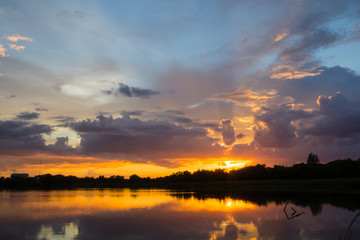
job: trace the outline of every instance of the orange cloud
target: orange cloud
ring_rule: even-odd
[[[272,74],[270,77],[273,79],[295,79],[302,78],[310,76],[315,76],[320,74],[322,72],[319,70],[315,72],[314,71],[318,68],[316,67],[311,68],[300,70],[299,71],[296,67],[289,65],[280,65],[278,66],[273,68],[272,70]]]
[[[3,45],[0,44],[0,55],[1,57],[5,57],[10,56],[6,54],[6,50],[3,46]]]
[[[277,34],[277,35],[274,40],[274,42],[278,42],[285,38],[285,37],[289,35],[290,32],[287,30],[282,31],[281,33]]]
[[[25,49],[25,46],[20,46],[13,44],[8,44],[8,46],[12,49],[19,51]]]
[[[32,43],[33,39],[32,38],[21,36],[17,34],[15,35],[7,36],[7,34],[4,38],[9,41],[14,42],[16,42],[20,40],[27,41],[31,41]]]
[[[238,89],[228,92],[218,94],[214,96],[214,99],[223,99],[239,101],[246,101],[244,102],[253,101],[262,101],[267,100],[272,98],[278,93],[274,90],[257,92],[253,91],[250,89],[246,89],[238,88]]]

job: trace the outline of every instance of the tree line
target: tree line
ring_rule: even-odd
[[[145,177],[141,177],[135,174],[131,175],[128,180],[123,176],[113,176],[107,177],[103,176],[95,177],[82,177],[57,175],[45,174],[34,177],[24,178],[17,177],[11,178],[0,177],[0,188],[25,187],[25,188],[50,187],[120,187],[135,184],[149,184],[202,182],[209,181],[229,181],[258,180],[315,179],[350,178],[360,178],[360,159],[356,160],[348,159],[334,161],[324,164],[320,163],[318,156],[316,154],[310,153],[306,163],[301,163],[290,166],[275,165],[274,167],[269,167],[264,164],[259,164],[252,166],[247,166],[242,168],[227,170],[223,169],[207,170],[198,170],[192,173],[188,171],[182,171],[174,173],[168,176],[155,178]]]

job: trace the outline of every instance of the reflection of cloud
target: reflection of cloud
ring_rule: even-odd
[[[72,222],[67,224],[66,224],[62,227],[62,231],[61,233],[55,232],[51,226],[43,225],[41,227],[39,234],[37,235],[37,239],[42,240],[69,240],[76,239],[78,235],[78,226]]]
[[[215,226],[221,229],[210,233],[210,240],[250,240],[257,239],[259,238],[259,234],[257,230],[257,228],[253,222],[247,223],[242,223],[236,222],[232,216],[228,216],[228,220],[221,222],[218,226],[215,222]]]

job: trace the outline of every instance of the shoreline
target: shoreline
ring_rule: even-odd
[[[164,189],[175,190],[198,191],[206,191],[224,193],[229,192],[233,193],[242,192],[298,192],[311,193],[309,192],[324,193],[360,194],[360,178],[342,178],[340,179],[302,179],[280,180],[250,180],[228,181],[207,181],[185,182],[163,182],[115,183],[85,183],[63,184],[42,184],[40,183],[28,185],[24,184],[16,184],[0,186],[0,190],[49,190],[72,189],[107,189],[111,188],[150,189]]]

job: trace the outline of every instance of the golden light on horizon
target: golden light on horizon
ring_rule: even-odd
[[[156,165],[155,163],[141,162],[137,163],[128,161],[103,158],[86,156],[63,156],[39,154],[22,157],[26,162],[25,164],[16,166],[13,170],[0,171],[0,176],[9,176],[14,172],[20,172],[27,173],[31,176],[35,176],[45,174],[50,174],[55,175],[59,174],[67,176],[71,175],[79,177],[97,177],[101,175],[108,177],[115,175],[122,176],[127,178],[134,174],[135,174],[141,177],[149,177],[153,178],[167,176],[180,171],[185,171],[194,172],[198,170],[210,170],[221,169],[228,170],[242,168],[252,163],[254,161],[250,159],[220,158],[208,158],[200,159],[196,158],[186,159],[164,159],[164,163],[168,165]]]

